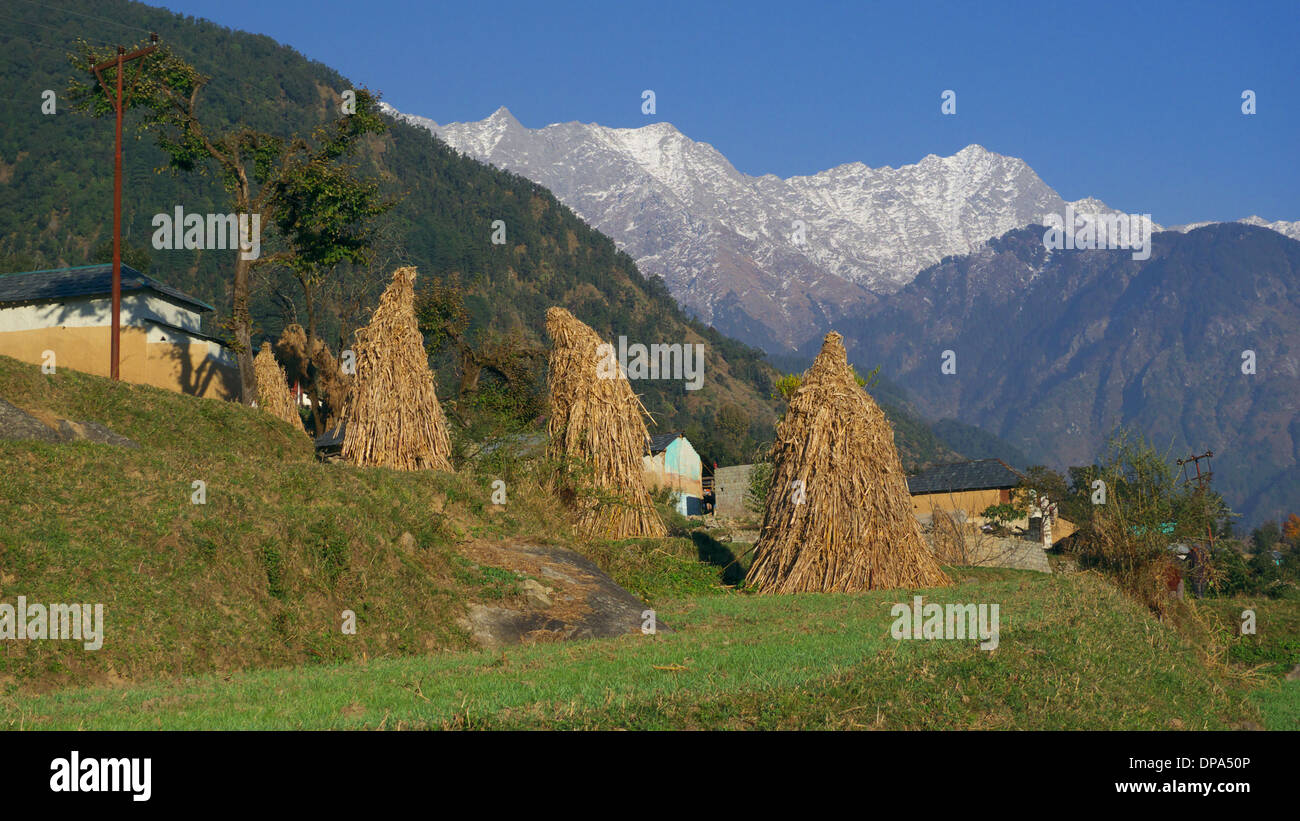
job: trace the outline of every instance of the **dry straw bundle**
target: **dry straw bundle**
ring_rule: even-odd
[[[357,331],[355,346],[355,379],[342,415],[346,429],[341,458],[358,465],[387,467],[404,470],[431,469],[451,471],[449,457],[451,449],[446,418],[435,393],[434,381],[414,312],[414,281],[417,269],[406,266],[395,271],[392,282],[384,292],[368,326]]]
[[[275,347],[287,366],[287,373],[291,373],[303,383],[305,389],[310,387],[313,369],[323,418],[324,430],[334,429],[351,387],[351,377],[345,374],[327,345],[318,338],[313,339],[308,353],[308,337],[301,325],[294,323],[285,327]]]
[[[606,538],[622,538],[666,535],[666,529],[656,513],[646,485],[643,460],[648,434],[645,422],[646,412],[620,368],[616,379],[599,376],[601,338],[565,309],[554,307],[547,311],[547,330],[554,343],[549,360],[550,419],[548,455],[591,472],[588,481],[597,496],[582,501],[580,527],[586,534]]]
[[[302,431],[302,423],[289,388],[284,370],[275,359],[269,342],[264,342],[259,352],[254,359],[254,371],[256,380],[258,407]]]
[[[848,592],[905,587],[937,587],[951,584],[927,548],[912,512],[910,497],[891,428],[882,411],[857,383],[839,333],[827,334],[823,348],[791,400],[785,417],[779,422],[773,452],[773,475],[766,499],[764,518],[747,582],[759,593]]]

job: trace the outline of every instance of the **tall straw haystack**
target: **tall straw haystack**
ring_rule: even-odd
[[[905,476],[894,442],[893,431],[882,411],[856,381],[839,333],[827,334],[823,348],[790,401],[786,415],[778,425],[773,452],[773,475],[766,499],[765,514],[747,582],[759,593],[848,592],[905,587],[937,587],[952,584],[927,548],[913,514]]]
[[[275,347],[286,367],[286,373],[301,382],[305,390],[311,391],[313,377],[325,431],[334,428],[345,405],[347,396],[350,391],[352,378],[344,373],[339,363],[323,340],[313,337],[309,346],[307,333],[301,325],[294,323],[285,327]]]
[[[256,381],[258,407],[302,431],[302,422],[288,386],[284,370],[275,359],[269,341],[263,343],[261,349],[254,359],[254,372]]]
[[[451,446],[446,418],[435,393],[434,381],[414,311],[415,267],[399,268],[382,296],[368,326],[355,332],[355,378],[342,415],[345,427],[341,458],[358,465],[387,467],[404,470],[431,469],[450,471]]]
[[[606,369],[605,373],[617,371],[617,378],[602,378],[600,347],[603,343],[598,334],[563,308],[553,307],[547,311],[547,330],[554,343],[549,360],[550,419],[548,455],[590,472],[587,482],[593,486],[595,498],[581,500],[580,528],[589,535],[607,538],[622,538],[666,535],[665,527],[655,511],[645,481],[643,460],[648,434],[644,418],[648,415],[621,368]]]

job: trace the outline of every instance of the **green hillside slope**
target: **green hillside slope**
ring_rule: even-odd
[[[1254,680],[1238,677],[1095,574],[1050,575],[997,569],[953,569],[957,587],[925,594],[936,601],[1001,603],[1001,635],[994,653],[966,641],[896,642],[890,638],[890,606],[911,591],[844,596],[758,597],[722,587],[725,561],[705,554],[702,536],[591,545],[575,538],[563,509],[522,470],[503,511],[491,508],[491,475],[394,472],[315,463],[305,437],[257,410],[64,371],[55,376],[0,356],[0,395],[38,416],[98,421],[139,442],[141,448],[0,441],[0,601],[104,603],[104,647],[91,653],[70,641],[8,642],[0,660],[0,727],[13,728],[633,727],[638,728],[1209,728],[1294,726],[1300,690],[1281,680],[1284,667]],[[673,633],[480,651],[457,620],[474,603],[522,607],[522,575],[475,559],[476,546],[517,538],[572,547],[600,562],[619,582],[647,599]],[[1296,600],[1207,603],[1230,622],[1243,607],[1259,608],[1260,636],[1232,639],[1229,656],[1247,666],[1286,656],[1297,619]],[[346,608],[358,614],[358,634],[343,635],[339,619]],[[206,504],[192,504],[195,480],[205,482]]]
[[[626,335],[629,342],[705,344],[704,389],[688,392],[679,380],[640,381],[637,386],[660,431],[685,430],[707,461],[725,464],[748,461],[758,443],[769,440],[776,411],[769,384],[773,371],[759,352],[684,316],[660,280],[644,278],[630,258],[535,183],[462,157],[413,126],[393,122],[388,133],[366,144],[362,165],[398,204],[377,226],[377,259],[390,266],[357,277],[324,295],[321,333],[335,351],[347,346],[397,263],[414,264],[422,271],[418,288],[453,280],[464,285],[470,340],[477,343],[517,330],[528,343],[544,344],[544,309],[562,304],[610,340]],[[107,260],[110,228],[112,125],[73,113],[61,94],[74,74],[66,56],[80,37],[94,43],[137,42],[151,31],[211,79],[202,96],[200,114],[216,128],[241,123],[276,134],[303,133],[336,115],[340,94],[353,84],[330,68],[264,36],[244,33],[125,0],[64,0],[52,8],[30,3],[8,8],[0,26],[12,67],[0,76],[0,97],[15,101],[0,111],[0,271],[27,270]],[[150,219],[181,205],[188,212],[227,212],[219,182],[211,176],[158,174],[165,158],[148,137],[128,140],[125,154],[124,231],[128,261],[149,266],[149,273],[219,307],[207,329],[219,333],[230,308],[228,252],[152,250]],[[255,347],[304,314],[301,300],[282,272],[272,272],[254,293]],[[955,458],[911,413],[891,409],[905,463],[917,464]],[[433,362],[442,386],[452,385],[454,360],[446,356]],[[61,95],[56,115],[42,114],[39,101],[45,88]],[[739,430],[734,412],[724,433],[715,422],[726,404],[743,409]],[[494,220],[506,223],[507,243],[490,242]]]

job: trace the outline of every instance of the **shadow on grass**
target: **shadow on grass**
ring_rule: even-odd
[[[722,582],[727,585],[736,585],[744,580],[746,571],[729,546],[714,539],[706,533],[698,530],[690,532],[690,538],[696,547],[700,561],[708,563],[723,569]]]

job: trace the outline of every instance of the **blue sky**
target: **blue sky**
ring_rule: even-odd
[[[169,0],[166,8],[273,37],[382,93],[397,108],[442,122],[481,119],[504,104],[529,128],[572,119],[626,128],[666,119],[694,139],[710,142],[745,173],[807,174],[846,162],[899,166],[932,154],[948,155],[971,143],[1024,159],[1067,200],[1091,196],[1165,224],[1260,215],[1270,219],[1300,220],[1300,2],[1001,3],[997,2],[830,3],[576,2],[406,3],[383,0],[296,3],[259,0]],[[957,92],[957,116],[939,113],[944,89]],[[641,114],[641,90],[657,92],[656,116]],[[1257,92],[1257,114],[1241,114],[1242,90]]]

